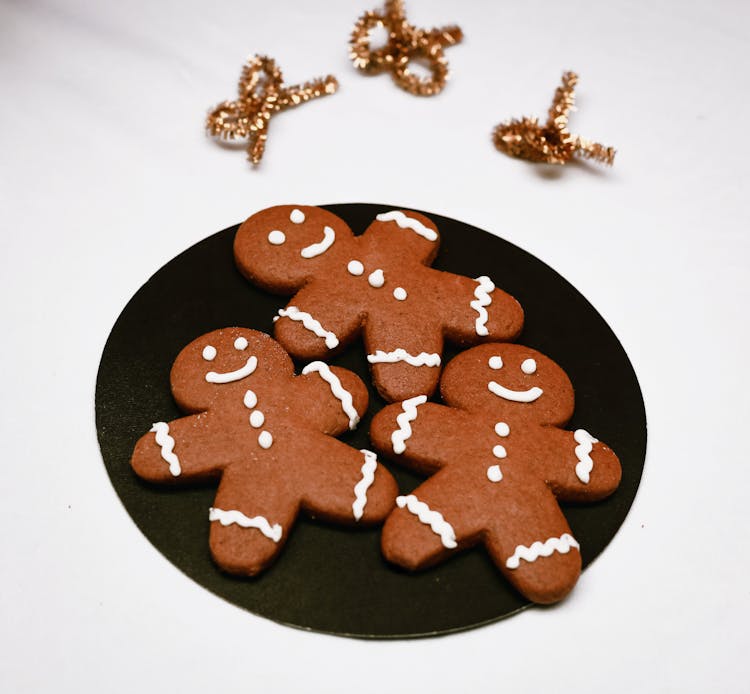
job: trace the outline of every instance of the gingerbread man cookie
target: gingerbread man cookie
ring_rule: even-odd
[[[355,236],[345,222],[331,212],[315,207],[278,206],[258,212],[243,223],[237,233],[234,245],[235,260],[242,274],[257,286],[274,293],[295,296],[276,318],[275,338],[298,359],[325,359],[363,333],[374,383],[385,400],[395,401],[433,392],[439,380],[444,338],[463,346],[481,342],[514,340],[520,333],[524,314],[516,299],[501,290],[486,276],[473,279],[429,268],[439,248],[439,234],[435,224],[422,214],[401,209],[379,214],[362,236]]]
[[[211,554],[218,565],[228,573],[253,576],[267,567],[281,550],[301,509],[314,518],[351,525],[381,522],[392,508],[398,487],[389,472],[377,463],[374,452],[354,449],[333,437],[355,427],[368,404],[367,388],[356,375],[344,369],[313,361],[296,377],[291,359],[278,343],[263,333],[243,328],[229,328],[208,333],[190,343],[178,355],[171,372],[171,389],[176,402],[189,416],[169,422],[158,422],[137,443],[130,463],[139,477],[155,483],[176,484],[219,479],[214,506],[209,510]]]
[[[579,547],[557,502],[592,502],[606,497],[617,488],[621,475],[620,462],[612,450],[582,429],[572,432],[563,429],[574,410],[574,390],[565,372],[549,358],[529,348],[513,344],[485,344],[462,353],[447,365],[441,381],[441,394],[446,405],[431,403],[422,395],[384,408],[373,418],[370,434],[375,449],[416,471],[431,477],[408,495],[398,497],[397,506],[383,526],[382,549],[387,559],[413,571],[436,563],[463,549],[482,543],[503,575],[526,597],[537,603],[551,603],[561,599],[575,586],[581,567]]]

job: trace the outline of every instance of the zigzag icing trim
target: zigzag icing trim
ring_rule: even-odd
[[[157,422],[152,425],[151,432],[155,432],[155,438],[156,442],[161,448],[161,456],[169,465],[170,472],[175,478],[181,474],[181,466],[178,457],[173,451],[175,444],[175,440],[169,433],[169,427],[167,423],[163,422]]]
[[[443,546],[450,549],[457,547],[455,532],[453,528],[444,518],[441,513],[430,509],[428,505],[420,500],[415,496],[411,494],[407,496],[398,496],[396,502],[399,508],[405,508],[411,513],[417,516],[421,523],[429,526],[434,533],[440,536]]]
[[[394,453],[399,454],[403,453],[406,448],[406,440],[411,437],[412,431],[410,423],[414,421],[417,417],[417,406],[424,404],[427,400],[427,396],[422,395],[402,401],[402,406],[403,412],[397,416],[396,420],[399,428],[391,434],[391,438]]]
[[[576,464],[575,471],[577,476],[582,483],[588,484],[590,480],[590,474],[593,468],[594,464],[590,455],[594,444],[599,441],[583,429],[579,429],[574,432],[574,439],[579,445],[575,447],[575,454],[579,462]]]
[[[227,511],[217,508],[211,507],[209,510],[209,522],[219,521],[225,527],[232,524],[236,524],[243,528],[253,528],[257,529],[266,537],[278,543],[282,536],[282,528],[278,523],[271,526],[268,520],[262,516],[257,516],[250,518],[238,510],[231,510]]]
[[[495,290],[495,286],[488,276],[479,276],[475,281],[479,283],[474,292],[476,299],[470,302],[470,306],[479,314],[475,322],[475,328],[477,335],[483,336],[487,336],[489,332],[486,326],[488,319],[488,313],[485,307],[490,305],[492,300],[489,294]]]
[[[420,366],[438,367],[441,363],[441,358],[439,354],[422,352],[415,355],[409,353],[402,348],[396,348],[398,349],[388,352],[381,350],[376,350],[374,354],[370,354],[366,357],[369,363],[388,363],[405,362],[415,367]]]
[[[287,317],[294,321],[301,322],[304,328],[312,332],[317,336],[324,339],[328,349],[333,349],[338,346],[339,341],[336,335],[332,332],[324,329],[319,321],[313,318],[311,314],[301,311],[296,306],[289,306],[285,309],[279,309],[278,314],[281,317]]]
[[[352,505],[353,515],[355,520],[359,521],[363,514],[367,501],[367,491],[374,481],[374,476],[377,466],[376,454],[366,449],[360,449],[364,456],[364,462],[361,468],[362,477],[357,483],[354,488],[355,500]]]
[[[522,545],[518,545],[515,549],[514,553],[506,562],[506,567],[510,569],[518,569],[521,558],[529,562],[533,562],[540,557],[549,557],[556,551],[562,554],[567,554],[573,548],[580,549],[579,543],[568,533],[564,533],[562,536],[549,538],[544,542],[539,541],[535,542],[529,547]]]
[[[408,216],[402,212],[393,210],[376,216],[377,221],[386,222],[391,221],[395,221],[400,228],[408,228],[412,230],[416,233],[430,241],[436,241],[438,237],[436,232],[432,229],[426,226],[416,219]]]
[[[349,427],[351,430],[355,429],[360,420],[359,415],[353,404],[353,398],[350,392],[343,388],[340,380],[330,369],[327,364],[321,361],[314,361],[303,368],[302,373],[304,375],[314,372],[318,372],[322,379],[328,383],[332,393],[340,402],[342,409],[349,420]]]

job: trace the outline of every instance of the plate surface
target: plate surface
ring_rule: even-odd
[[[100,447],[108,474],[127,511],[144,534],[165,557],[194,580],[221,597],[256,614],[297,627],[350,636],[386,638],[432,635],[471,628],[512,614],[529,605],[505,581],[481,548],[470,550],[430,570],[411,575],[386,563],[379,554],[379,529],[351,530],[318,523],[300,517],[275,565],[254,580],[226,576],[215,567],[208,552],[208,509],[213,503],[214,486],[163,490],[138,480],[128,463],[136,441],[156,421],[168,421],[182,416],[169,394],[169,371],[178,352],[195,337],[221,327],[244,326],[272,333],[272,317],[289,299],[266,294],[250,285],[234,267],[232,246],[236,225],[210,236],[166,263],[131,299],[114,325],[101,358],[96,389],[96,420]],[[624,476],[617,492],[605,501],[589,505],[563,505],[563,509],[581,549],[584,569],[606,547],[621,525],[633,501],[642,475],[646,445],[646,418],[639,384],[625,351],[605,321],[574,287],[540,260],[504,240],[462,222],[425,212],[438,226],[443,241],[433,267],[473,277],[486,275],[521,302],[527,319],[520,342],[551,356],[568,374],[576,390],[576,411],[567,429],[585,428],[619,454]],[[369,419],[385,405],[371,385],[363,346],[357,343],[331,362],[355,371],[370,388],[370,409],[357,430],[341,438],[356,448],[368,447]],[[324,206],[345,220],[359,235],[377,215],[394,207],[369,204],[340,204]],[[409,493],[422,479],[381,459],[395,475],[402,493]],[[444,364],[457,353],[447,344]]]

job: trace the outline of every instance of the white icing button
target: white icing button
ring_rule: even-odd
[[[249,420],[252,427],[256,428],[260,428],[263,424],[265,420],[264,414],[259,410],[254,410],[250,415]]]
[[[489,365],[491,369],[497,370],[503,367],[503,362],[501,356],[494,356],[489,359]]]
[[[495,426],[495,431],[497,435],[503,437],[507,437],[510,432],[510,428],[508,424],[504,422],[498,422]]]
[[[257,404],[257,396],[253,390],[247,390],[244,396],[243,401],[244,405],[249,409],[253,409]]]
[[[498,482],[502,480],[503,476],[501,471],[499,465],[491,465],[487,470],[487,475],[488,479],[492,482]]]
[[[273,437],[269,432],[264,430],[260,434],[258,438],[258,442],[261,447],[265,449],[270,448],[273,442]]]
[[[384,276],[382,269],[377,269],[368,276],[368,282],[372,287],[377,288],[382,287],[385,281]]]
[[[217,352],[216,348],[211,345],[207,345],[203,350],[202,355],[203,359],[209,361],[213,360],[217,356]]]
[[[396,287],[393,292],[393,295],[397,300],[402,301],[407,298],[407,293],[405,289],[401,287]]]
[[[537,368],[536,360],[530,358],[523,361],[520,368],[526,374],[530,375],[536,372]]]
[[[494,456],[501,459],[507,457],[507,452],[504,446],[498,444],[498,445],[494,446],[492,450]]]
[[[363,274],[364,270],[364,266],[359,260],[353,260],[348,263],[347,268],[349,273],[355,276],[359,276]]]
[[[284,232],[277,230],[272,230],[268,235],[268,241],[273,245],[280,245],[284,243],[286,239]]]
[[[237,350],[245,350],[248,346],[248,340],[243,337],[238,337],[234,343],[234,348]]]
[[[302,224],[305,220],[305,216],[302,211],[298,209],[294,209],[290,215],[290,221],[296,224]]]

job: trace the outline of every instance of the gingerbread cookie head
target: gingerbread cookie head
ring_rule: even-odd
[[[568,376],[557,364],[544,354],[522,345],[497,343],[478,346],[459,355],[446,367],[440,386],[441,395],[447,404],[470,411],[482,411],[492,413],[500,419],[521,417],[532,423],[555,425],[563,425],[571,418],[574,408],[574,391]]]

